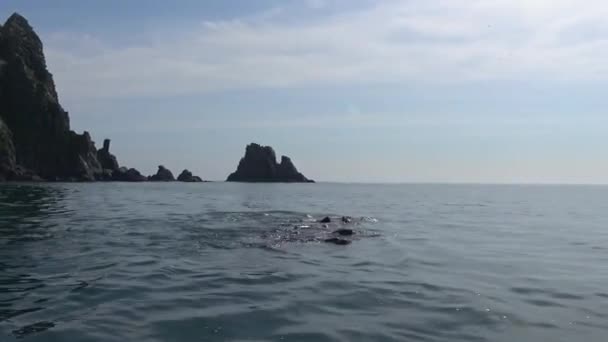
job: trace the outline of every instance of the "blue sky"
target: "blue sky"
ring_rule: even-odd
[[[63,106],[69,111],[74,130],[89,130],[99,145],[104,137],[113,139],[112,148],[121,163],[151,174],[160,163],[177,172],[186,167],[207,179],[222,180],[235,168],[246,144],[253,141],[273,146],[278,154],[290,155],[302,173],[317,180],[355,182],[593,183],[608,183],[608,125],[606,87],[608,83],[608,2],[589,1],[583,6],[572,0],[419,0],[397,1],[335,0],[149,1],[5,0],[0,3],[0,13],[6,17],[16,10],[27,17],[44,41],[48,64],[55,78]]]

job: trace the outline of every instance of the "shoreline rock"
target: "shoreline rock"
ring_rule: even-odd
[[[134,168],[121,167],[116,157],[110,151],[110,140],[105,138],[102,148],[97,149],[89,133],[85,131],[81,134],[71,130],[69,114],[60,104],[53,77],[48,69],[41,39],[23,16],[13,13],[0,28],[0,182],[11,181],[87,182],[104,181],[142,182],[147,181],[176,181],[171,171],[161,165],[155,175],[146,177]],[[249,182],[313,182],[298,171],[289,157],[283,156],[278,164],[273,148],[250,143],[236,171],[228,177],[228,181]],[[202,182],[202,178],[192,175],[191,171],[185,170],[176,179],[183,182]]]
[[[175,181],[175,179],[172,172],[168,169],[163,166],[164,165],[158,165],[158,170],[156,174],[148,177],[148,180],[154,182],[171,182]]]
[[[197,182],[203,182],[202,178],[197,176],[194,176],[189,170],[185,169],[186,170],[183,170],[179,176],[178,175],[177,181],[190,183]]]
[[[111,178],[112,181],[129,182],[144,182],[148,180],[148,178],[144,176],[137,170],[133,168],[129,169],[125,167],[121,167],[113,172]]]
[[[103,147],[98,151],[88,131],[78,134],[70,129],[69,115],[60,104],[52,74],[48,71],[42,42],[28,21],[17,13],[13,13],[0,28],[0,181],[117,181],[140,182],[149,180],[136,169],[121,167],[116,157],[110,153],[110,139],[104,140]],[[174,180],[172,174],[165,169],[152,176],[152,180]]]
[[[290,158],[285,156],[281,156],[281,162],[277,164],[276,155],[272,147],[268,146],[262,146],[255,143],[251,143],[246,148],[245,156],[240,161],[236,171],[228,176],[227,182],[272,182],[295,183],[314,183],[314,181],[310,180],[297,170]]]

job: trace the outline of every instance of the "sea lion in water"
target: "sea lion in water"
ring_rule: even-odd
[[[318,222],[322,223],[330,223],[331,221],[330,217],[326,217],[324,218]]]

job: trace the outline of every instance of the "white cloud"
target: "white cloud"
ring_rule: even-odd
[[[604,19],[608,14],[608,2],[587,0],[584,4],[571,0],[421,0],[377,2],[373,7],[355,9],[325,17],[291,22],[285,19],[294,14],[290,8],[274,9],[267,13],[236,20],[207,22],[162,32],[136,32],[143,39],[137,44],[118,46],[90,35],[55,33],[45,37],[48,63],[56,76],[62,95],[77,98],[175,94],[189,94],[221,89],[257,87],[286,87],[322,84],[360,83],[367,84],[424,82],[428,83],[463,82],[478,80],[533,80],[586,81],[608,80],[608,23]],[[315,7],[323,6],[326,1],[313,1],[308,4]]]

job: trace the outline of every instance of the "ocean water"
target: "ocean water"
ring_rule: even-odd
[[[151,184],[111,184],[0,185],[0,341],[453,341],[608,341],[608,187],[574,186],[263,184]],[[355,231],[351,245],[339,246],[322,241],[343,225]],[[313,222],[328,215],[335,219],[327,226]],[[344,225],[336,218],[352,216],[353,222]]]

